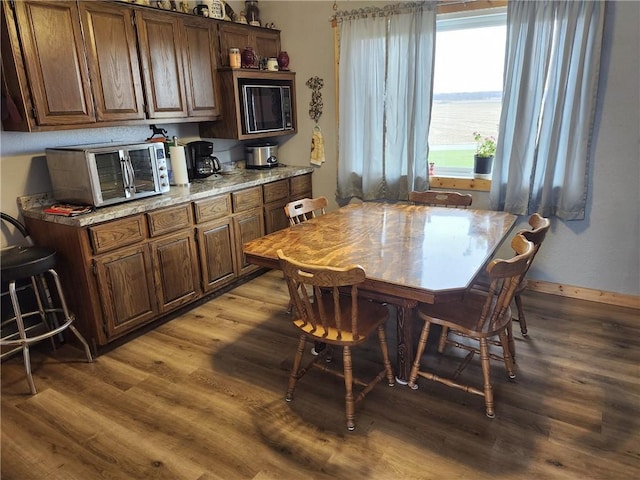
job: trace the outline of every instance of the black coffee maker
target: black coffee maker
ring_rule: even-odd
[[[219,161],[217,157],[213,156],[213,143],[206,141],[196,141],[186,144],[188,174],[189,180],[208,177],[216,173],[221,169]]]

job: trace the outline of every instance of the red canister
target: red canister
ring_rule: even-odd
[[[241,58],[242,68],[255,68],[256,58],[255,53],[252,47],[247,47],[242,51]]]

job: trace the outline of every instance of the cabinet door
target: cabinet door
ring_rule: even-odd
[[[19,36],[23,51],[24,64],[29,81],[37,125],[47,126],[95,123],[95,116],[85,55],[78,7],[74,1],[21,1],[14,3]]]
[[[120,250],[113,254],[98,257],[93,261],[105,320],[104,329],[108,340],[122,335],[155,318],[158,312],[151,256],[148,244]]]
[[[251,28],[242,25],[227,23],[220,23],[218,28],[219,30],[220,52],[219,65],[226,67],[230,67],[228,53],[230,48],[239,48],[241,52],[245,47],[249,46],[255,49],[255,45],[251,37]]]
[[[199,248],[204,292],[208,292],[218,288],[234,280],[237,275],[237,264],[232,223],[230,218],[225,218],[218,221],[207,223],[197,228],[197,235]]]
[[[267,58],[272,57],[276,58],[280,52],[280,32],[276,30],[267,30],[256,30],[254,34],[256,54],[261,57],[265,57]]]
[[[138,9],[135,13],[136,23],[146,98],[147,112],[149,118],[182,118],[187,117],[182,59],[182,51],[183,45],[180,30],[181,23],[178,15],[166,12]]]
[[[290,185],[290,201],[293,201],[308,197],[312,199],[312,181],[311,174],[306,174],[298,176],[292,177],[289,179]]]
[[[194,17],[192,18],[187,17],[183,19],[184,30],[184,44],[183,57],[187,105],[189,117],[214,119],[220,116],[217,65],[218,47],[215,23],[208,19]]]
[[[249,264],[246,260],[243,251],[243,244],[260,237],[264,235],[264,221],[262,208],[256,208],[234,216],[234,232],[236,240],[236,247],[238,254],[238,272],[240,276],[251,272],[257,269],[257,266]]]
[[[80,2],[79,5],[85,37],[85,43],[97,120],[104,121],[136,120],[145,118],[143,93],[138,58],[135,31],[132,21],[133,11],[129,6],[100,2]]]
[[[158,297],[160,313],[174,309],[181,305],[195,300],[200,294],[199,283],[199,273],[196,248],[192,230],[189,230],[152,242],[151,246],[154,263],[155,281],[157,286],[156,293]]]
[[[284,208],[289,201],[285,199],[267,204],[264,205],[265,219],[265,228],[267,234],[289,227],[290,223],[288,218],[285,213]]]

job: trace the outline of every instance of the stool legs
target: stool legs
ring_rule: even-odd
[[[37,393],[31,370],[29,345],[45,339],[50,338],[69,328],[83,345],[88,362],[94,362],[88,344],[72,323],[75,319],[75,316],[69,312],[57,272],[51,268],[48,272],[53,279],[57,290],[57,294],[61,308],[46,308],[41,298],[41,293],[36,284],[35,278],[31,277],[38,306],[38,310],[30,312],[23,313],[21,308],[15,286],[16,280],[9,281],[9,293],[15,317],[14,318],[18,329],[19,339],[13,340],[2,340],[2,345],[18,345],[22,349],[25,369],[30,391],[33,395]],[[25,327],[24,318],[39,314],[44,324],[48,326],[48,330],[42,334],[30,337],[28,335]],[[55,325],[53,328],[45,321],[47,314],[54,314],[59,312],[64,315],[64,322],[60,325]]]
[[[75,319],[75,316],[70,313],[67,306],[65,298],[62,292],[62,289],[58,274],[55,270],[52,269],[48,271],[54,279],[65,320],[65,323],[59,328],[64,329],[64,327],[68,325],[68,327],[74,334],[79,341],[80,341],[84,348],[87,360],[90,364],[93,360],[88,343],[71,322]]]
[[[24,362],[27,379],[31,393],[33,394],[37,393],[31,371],[29,345],[26,334],[23,318],[19,304],[15,286],[16,281],[11,281],[9,284],[9,291],[10,297],[21,342]],[[40,309],[40,301],[38,293],[36,291],[36,296]]]

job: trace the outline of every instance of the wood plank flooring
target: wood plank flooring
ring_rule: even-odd
[[[174,480],[247,479],[608,479],[640,478],[640,324],[639,311],[531,292],[524,297],[530,338],[523,339],[516,323],[517,380],[508,382],[503,365],[492,362],[497,418],[486,418],[482,398],[422,379],[416,392],[402,386],[378,385],[356,412],[356,431],[348,432],[344,425],[343,385],[340,380],[317,370],[309,373],[300,383],[293,403],[283,401],[297,339],[286,312],[288,298],[280,272],[269,272],[97,358],[95,364],[84,363],[81,351],[68,344],[52,353],[45,343],[33,351],[33,369],[38,395],[29,395],[20,355],[2,363],[0,472],[3,480],[169,479]],[[451,348],[441,356],[430,343],[424,361],[434,370],[451,372],[456,358]],[[375,344],[367,344],[354,353],[354,370],[372,370],[379,361]],[[395,324],[388,322],[391,352],[395,357]],[[481,377],[477,358],[463,375]]]

